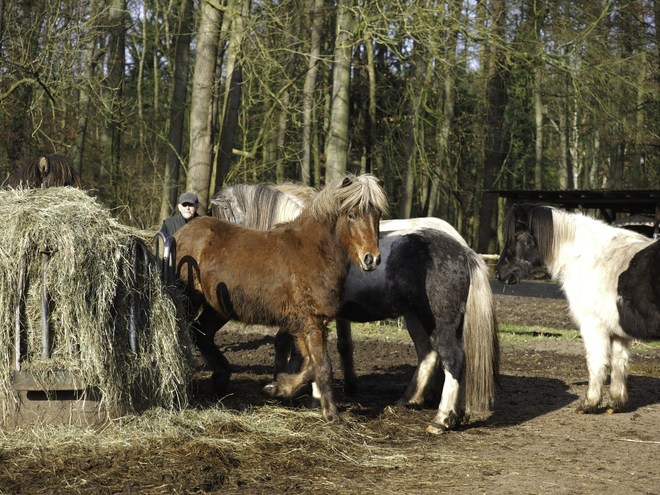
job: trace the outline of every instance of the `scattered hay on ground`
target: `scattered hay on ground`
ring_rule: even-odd
[[[77,376],[100,397],[100,402],[111,416],[151,406],[178,408],[187,406],[194,351],[187,323],[176,315],[180,300],[173,298],[162,284],[150,253],[139,248],[135,269],[133,247],[137,243],[143,246],[140,232],[123,225],[83,191],[72,187],[0,191],[0,411],[5,420],[14,408],[16,399],[12,389],[12,374],[14,363],[17,292],[21,264],[25,267],[25,288],[20,319],[23,330],[21,370],[32,372],[46,381],[57,371],[66,370]],[[43,250],[53,251],[44,271],[49,297],[50,357],[42,359],[41,329],[42,325]],[[138,304],[132,308],[137,316],[137,354],[131,351],[129,339],[130,314],[134,293]]]

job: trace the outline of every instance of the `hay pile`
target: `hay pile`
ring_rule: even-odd
[[[111,416],[150,406],[173,408],[186,407],[188,400],[188,386],[192,375],[193,347],[187,323],[176,316],[181,303],[162,284],[150,253],[138,255],[137,273],[134,273],[133,246],[141,232],[122,225],[83,191],[72,187],[0,191],[0,411],[6,419],[15,402],[11,380],[14,363],[15,329],[19,268],[24,261],[26,269],[26,286],[24,294],[24,309],[21,316],[24,339],[22,370],[45,377],[56,371],[67,370],[79,376],[90,389],[100,396],[100,401]],[[42,249],[44,245],[54,250],[46,269],[46,282],[50,298],[51,353],[49,359],[42,359],[41,327],[42,315]],[[137,355],[131,351],[129,340],[129,319],[132,296],[138,292]],[[134,286],[131,281],[134,275],[137,281]]]

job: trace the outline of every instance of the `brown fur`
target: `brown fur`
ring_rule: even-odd
[[[378,237],[378,221],[386,205],[382,184],[367,177],[348,176],[328,185],[313,203],[315,207],[307,210],[294,221],[267,231],[249,229],[209,217],[196,219],[178,231],[175,237],[177,249],[177,277],[185,286],[194,313],[202,311],[196,323],[198,344],[201,352],[214,368],[214,387],[217,394],[223,393],[230,375],[229,364],[213,342],[213,335],[230,319],[252,324],[278,326],[295,338],[304,359],[303,371],[296,375],[280,375],[276,381],[265,388],[271,395],[291,397],[312,379],[319,385],[323,415],[326,420],[334,420],[338,415],[332,396],[332,372],[327,346],[327,324],[338,313],[344,282],[352,260],[364,269],[373,270],[379,262]]]
[[[82,184],[79,176],[72,167],[66,157],[60,154],[45,155],[16,171],[5,180],[2,185],[3,188],[15,188],[20,187],[37,188],[41,188],[68,186],[82,188]]]

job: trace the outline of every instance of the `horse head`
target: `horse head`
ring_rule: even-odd
[[[219,219],[242,226],[246,226],[246,214],[245,209],[241,207],[235,192],[235,188],[231,186],[227,186],[220,189],[215,193],[211,199],[212,216]]]
[[[343,178],[336,180],[328,184],[314,199],[308,208],[311,214],[315,219],[331,218],[335,219],[335,229],[341,242],[347,250],[350,257],[362,270],[369,271],[375,270],[380,263],[381,255],[378,247],[379,227],[380,216],[387,210],[387,201],[383,182],[370,174],[366,174],[359,176],[349,174]]]
[[[536,268],[542,265],[547,254],[552,237],[552,212],[550,208],[526,204],[514,206],[507,215],[504,221],[504,230],[505,244],[495,270],[495,274],[500,283],[515,284],[527,276]]]
[[[37,185],[44,188],[55,187],[73,187],[82,188],[82,184],[78,174],[71,165],[67,157],[61,154],[49,154],[41,157],[38,161],[35,170],[38,176]]]

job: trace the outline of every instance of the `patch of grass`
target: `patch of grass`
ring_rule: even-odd
[[[579,332],[575,330],[560,329],[538,326],[532,326],[514,325],[499,323],[500,340],[504,343],[514,343],[523,339],[526,340],[530,338],[549,339],[571,339],[569,340],[581,339]]]
[[[409,338],[408,330],[406,330],[403,318],[399,318],[396,320],[386,320],[374,322],[362,323],[351,323],[351,332],[353,337],[362,337],[388,339],[393,338]],[[332,332],[336,332],[336,326],[334,321],[328,326]]]
[[[636,348],[642,348],[642,349],[646,348],[655,349],[660,348],[660,341],[651,341],[653,342],[639,341],[636,340],[631,343],[631,347]]]

